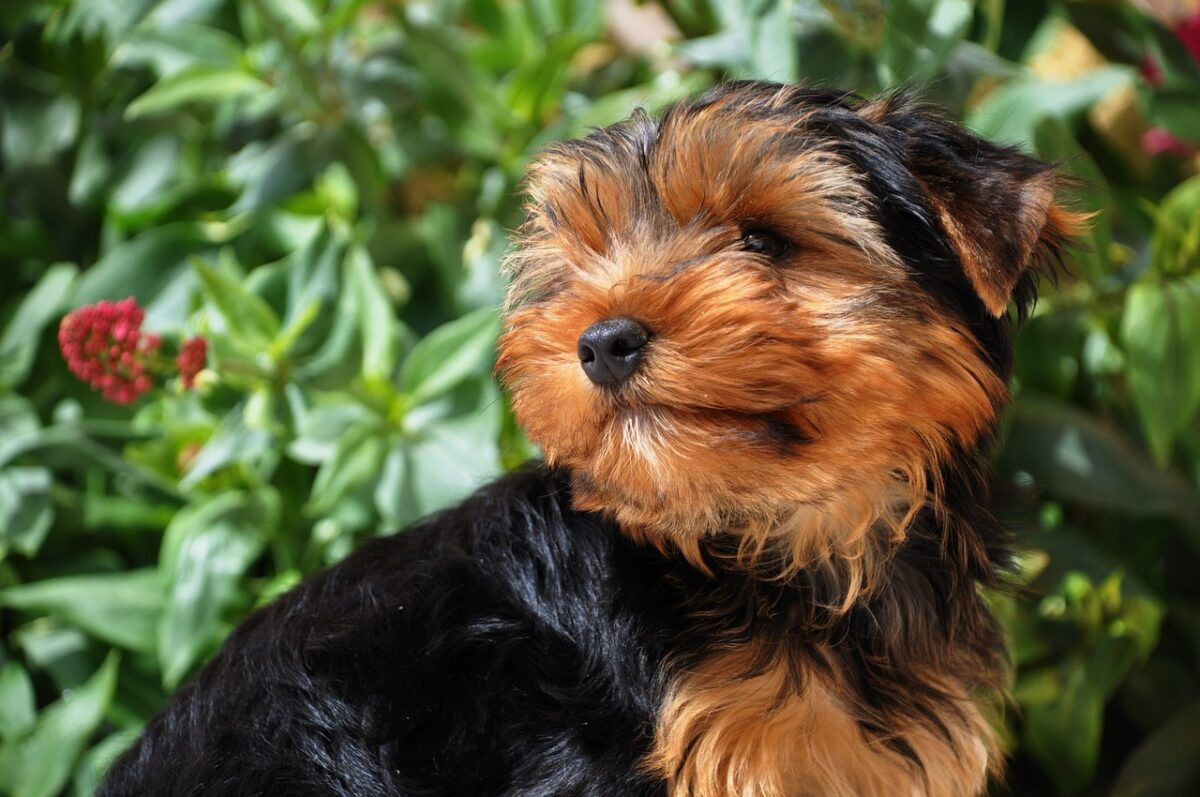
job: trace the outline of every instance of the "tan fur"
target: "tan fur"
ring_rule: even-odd
[[[966,331],[947,319],[934,326],[926,302],[902,282],[896,266],[829,243],[800,256],[800,263],[783,275],[751,266],[745,254],[707,254],[737,230],[720,228],[685,239],[661,242],[650,236],[616,244],[608,256],[590,256],[556,300],[513,309],[501,347],[500,365],[512,387],[516,415],[552,463],[567,465],[580,476],[575,498],[580,508],[610,512],[626,528],[692,551],[710,530],[729,528],[731,513],[745,519],[747,550],[775,557],[785,573],[828,557],[858,558],[868,531],[881,519],[895,539],[902,538],[904,519],[927,500],[923,473],[955,444],[968,445],[993,421],[1006,389],[985,365]],[[645,353],[648,365],[618,397],[595,391],[579,367],[573,344],[589,323],[618,314],[643,319],[655,334]],[[754,414],[780,412],[817,438],[797,455],[779,456],[755,443]],[[876,316],[879,293],[903,294],[911,310],[882,322]],[[664,282],[656,278],[680,261],[696,264]],[[548,399],[557,411],[543,411]]]
[[[575,498],[581,508],[610,512],[626,528],[692,550],[710,530],[728,527],[731,512],[774,541],[790,528],[790,544],[759,547],[780,557],[786,571],[829,555],[857,555],[858,537],[817,518],[825,532],[807,533],[812,508],[829,507],[834,494],[854,497],[851,530],[895,514],[896,473],[909,480],[912,501],[899,509],[900,518],[925,501],[920,476],[954,444],[970,444],[992,421],[1007,391],[985,365],[968,332],[933,309],[911,284],[880,236],[855,173],[822,150],[765,161],[738,156],[755,142],[781,134],[772,126],[703,128],[704,114],[697,119],[663,123],[674,144],[649,168],[655,192],[667,200],[670,221],[639,218],[627,175],[551,154],[533,172],[534,213],[525,232],[528,241],[511,261],[515,281],[498,366],[512,390],[516,415],[552,463],[566,465],[580,476]],[[595,320],[620,315],[642,320],[653,332],[645,367],[618,397],[595,391],[578,365],[574,341]],[[739,219],[767,219],[803,248],[786,270],[776,272],[736,249]],[[751,439],[755,415],[777,411],[819,437],[798,459],[766,452]],[[554,287],[552,298],[529,302]],[[551,219],[571,218],[570,226],[556,225]]]
[[[958,253],[968,278],[990,312],[998,318],[1006,313],[1014,287],[1025,271],[1037,265],[1035,254],[1037,247],[1080,235],[1091,214],[1068,211],[1055,204],[1055,192],[1059,179],[1054,173],[1048,172],[1029,179],[1013,192],[1019,198],[1018,206],[1010,209],[1011,215],[1026,220],[1018,226],[1020,237],[1012,242],[1014,258],[1007,261],[997,256],[997,242],[994,235],[981,232],[989,230],[989,220],[970,216],[962,217],[933,191],[927,191],[927,198],[937,213],[944,229]]]
[[[999,765],[995,736],[967,696],[959,694],[960,716],[947,718],[950,738],[920,725],[890,730],[893,737],[902,740],[921,757],[921,769],[886,745],[883,739],[868,737],[838,695],[839,687],[810,674],[802,690],[796,691],[785,667],[773,667],[752,676],[757,664],[748,649],[720,653],[676,684],[663,710],[648,768],[668,781],[671,797],[960,797],[983,790],[989,769]]]
[[[512,281],[497,367],[511,391],[515,415],[551,463],[571,470],[573,505],[608,515],[630,536],[710,571],[715,556],[762,579],[784,581],[803,571],[822,583],[824,605],[805,604],[806,632],[834,628],[860,602],[887,588],[888,565],[922,509],[949,516],[936,475],[954,452],[970,451],[995,426],[1008,389],[966,325],[928,295],[887,244],[863,177],[836,151],[803,130],[804,113],[743,117],[735,95],[665,115],[652,151],[639,150],[637,130],[654,123],[635,116],[624,135],[550,151],[531,171],[529,217],[509,264]],[[904,671],[894,680],[905,689],[886,714],[873,715],[830,647],[807,652],[829,661],[822,669],[777,649],[749,619],[743,635],[673,677],[647,767],[668,780],[674,797],[942,796],[977,794],[1000,761],[992,733],[973,702],[972,689],[994,687],[1004,668],[992,653],[946,637],[926,615],[911,611],[878,632],[910,650],[927,672]],[[984,305],[998,317],[1037,247],[1058,244],[1082,219],[1053,204],[1053,181],[1036,177],[1022,195],[1019,263],[994,263],[967,221],[937,196],[929,199]],[[651,332],[638,371],[617,391],[596,390],[579,366],[575,342],[588,325],[617,315],[636,319]],[[770,263],[738,246],[745,228],[768,227],[793,244],[782,262]],[[772,439],[771,421],[806,433],[802,446]],[[859,106],[859,115],[882,124],[896,108],[886,102]],[[780,87],[761,106],[786,108],[794,90]],[[945,550],[965,570],[969,552]],[[710,544],[733,537],[733,549]]]
[[[1029,263],[1029,255],[1037,241],[1037,231],[1043,227],[1053,196],[1053,189],[1048,176],[1031,185],[1024,191],[1025,207],[1012,209],[1013,214],[1028,213],[1041,220],[1029,238],[1016,242],[1021,255],[1018,261],[1007,263],[1000,261],[991,247],[992,240],[977,240],[974,227],[979,223],[979,219],[961,219],[935,195],[930,194],[930,201],[939,215],[945,230],[952,242],[974,287],[991,313],[998,317],[1006,312],[1013,288]]]

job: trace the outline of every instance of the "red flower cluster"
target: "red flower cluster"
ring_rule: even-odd
[[[190,389],[194,387],[196,376],[205,365],[207,353],[207,345],[205,339],[201,337],[193,337],[184,341],[176,360],[184,387]]]
[[[1152,155],[1169,154],[1182,159],[1194,157],[1200,150],[1194,143],[1183,139],[1163,127],[1153,127],[1144,134],[1142,140],[1143,150]],[[1200,63],[1200,9],[1196,9],[1190,16],[1177,20],[1171,26],[1176,36],[1196,61]],[[1147,53],[1140,67],[1141,74],[1150,86],[1156,88],[1162,86],[1164,79],[1162,68],[1152,56]]]
[[[71,372],[97,390],[101,391],[106,400],[121,404],[131,403],[154,387],[154,374],[169,370],[170,362],[159,356],[161,340],[158,335],[142,332],[141,327],[145,313],[132,296],[118,302],[103,301],[76,309],[61,320],[58,337],[60,348]],[[203,338],[193,337],[184,341],[175,362],[185,388],[193,388],[196,376],[206,363],[207,345]]]
[[[160,343],[158,335],[143,333],[140,328],[144,318],[144,311],[132,296],[118,302],[104,301],[77,309],[63,318],[58,333],[60,348],[72,373],[95,389],[101,391],[106,400],[121,404],[130,404],[153,387],[153,380],[146,370],[146,362],[157,354]]]

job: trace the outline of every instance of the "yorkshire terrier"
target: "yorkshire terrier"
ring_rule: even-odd
[[[246,620],[110,771],[102,795],[424,795],[762,797],[979,794],[1003,764],[989,712],[1006,676],[1005,641],[979,590],[998,583],[1006,561],[1006,536],[987,510],[987,456],[1008,394],[1012,316],[1023,317],[1033,299],[1039,266],[1052,262],[1083,220],[1055,202],[1058,179],[1050,165],[981,139],[901,94],[866,102],[839,92],[739,81],[669,109],[657,120],[644,115],[549,149],[531,169],[527,219],[509,262],[511,284],[497,366],[519,420],[546,457],[396,536],[377,539]]]

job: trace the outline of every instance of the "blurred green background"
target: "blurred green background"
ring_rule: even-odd
[[[874,91],[912,82],[979,132],[1058,160],[1082,181],[1073,205],[1099,211],[1089,239],[1021,334],[1016,392],[998,462],[1005,477],[1036,497],[1036,512],[1025,524],[1019,589],[992,599],[1010,631],[1017,668],[1005,734],[1014,757],[1006,795],[1200,795],[1200,177],[1200,16],[1195,2],[1006,2],[1002,0],[664,0],[658,4],[583,0],[374,2],[347,0],[6,0],[0,3],[0,792],[23,797],[90,793],[104,767],[245,613],[350,550],[361,537],[396,529],[533,455],[490,376],[502,284],[497,269],[519,216],[519,181],[530,156],[547,143],[695,93],[723,77],[754,77]],[[108,404],[69,374],[54,340],[59,318],[83,304],[133,295],[147,309],[146,326],[171,346],[197,333],[209,341],[209,367],[193,392],[173,380],[128,407]]]

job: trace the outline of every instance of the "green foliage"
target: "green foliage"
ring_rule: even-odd
[[[1071,190],[1073,206],[1102,213],[1019,339],[1016,403],[1008,417],[1000,470],[1038,500],[1039,519],[1024,531],[1020,589],[991,597],[1014,646],[1011,793],[1155,796],[1200,792],[1200,597],[1193,580],[1200,561],[1200,190],[1196,169],[1200,68],[1175,33],[1129,6],[1089,1],[1007,4],[1002,0],[662,0],[680,36],[670,44],[629,45],[639,25],[610,36],[606,4],[581,0],[438,0],[385,4],[354,0],[19,0],[0,4],[0,580],[0,792],[15,795],[90,794],[106,765],[246,612],[348,552],[362,537],[396,529],[534,454],[490,376],[508,232],[520,222],[518,185],[531,154],[549,142],[670,102],[728,76],[816,82],[873,92],[911,81],[978,131],[1057,160],[1082,182]],[[78,305],[133,295],[147,309],[146,328],[172,342],[199,333],[209,341],[209,365],[190,392],[176,382],[128,409],[106,404],[70,376],[53,344],[56,320]],[[1175,154],[1147,155],[1139,136],[1153,126],[1183,139]]]

